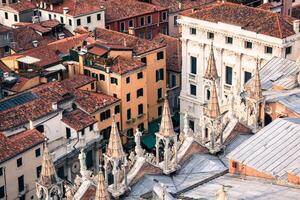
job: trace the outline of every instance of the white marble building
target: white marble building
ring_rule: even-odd
[[[184,15],[178,21],[182,27],[182,90],[180,95],[181,115],[181,123],[185,112],[188,111],[189,115],[190,127],[196,132],[201,132],[199,124],[200,116],[202,116],[202,105],[205,104],[210,96],[209,86],[203,77],[206,70],[212,42],[218,76],[221,78],[217,80],[217,90],[221,113],[227,110],[228,102],[228,98],[231,93],[238,94],[243,91],[245,82],[249,80],[254,73],[257,65],[262,66],[274,56],[296,60],[300,52],[300,34],[299,32],[300,24],[299,20],[294,21],[275,14],[270,11],[248,7],[236,4],[219,2]]]

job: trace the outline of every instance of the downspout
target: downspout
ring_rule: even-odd
[[[6,184],[7,186],[6,175],[6,167],[3,167],[4,173],[4,180],[5,194],[5,199],[7,200],[7,188]]]

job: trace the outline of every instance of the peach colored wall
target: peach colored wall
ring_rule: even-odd
[[[108,55],[110,56],[108,57],[115,57],[120,56],[128,58],[132,58],[132,51],[121,51],[113,50],[111,51],[110,51]]]
[[[293,174],[288,173],[288,182],[295,184],[299,184],[298,185],[300,184],[300,177],[298,176],[296,176]]]
[[[283,114],[287,116],[288,117],[300,117],[300,115],[296,113],[291,111],[283,105],[279,103],[269,103],[268,106],[270,109],[270,115],[272,119],[273,120],[274,120],[280,117],[280,114]]]

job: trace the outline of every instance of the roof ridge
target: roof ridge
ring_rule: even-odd
[[[282,29],[280,25],[279,17],[280,16],[276,15],[276,19],[279,32],[281,38],[283,38]]]

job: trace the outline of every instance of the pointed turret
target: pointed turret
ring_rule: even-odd
[[[218,77],[218,75],[216,65],[215,56],[214,58],[213,44],[211,44],[211,49],[209,57],[207,66],[206,71],[204,77],[206,79],[212,80],[216,80]]]
[[[259,65],[257,62],[256,70],[254,75],[252,84],[250,90],[250,97],[253,99],[258,100],[262,98],[262,93],[260,77],[259,72]]]
[[[58,180],[57,177],[53,161],[49,152],[47,144],[45,144],[44,149],[42,160],[42,167],[39,182],[40,184],[47,185],[56,184]]]
[[[109,194],[107,190],[107,187],[105,183],[104,177],[101,169],[98,175],[98,180],[96,193],[95,198],[95,200],[110,200],[110,198]]]
[[[125,156],[125,153],[124,153],[122,144],[119,133],[116,121],[115,122],[115,117],[113,117],[112,127],[111,128],[111,132],[108,145],[106,152],[106,155],[111,158],[120,158]]]
[[[168,100],[166,95],[164,102],[163,112],[160,127],[159,134],[165,137],[173,137],[175,134],[173,127],[173,123],[172,122],[170,110]]]
[[[208,113],[207,113],[210,118],[218,118],[216,117],[220,116],[220,110],[219,106],[217,93],[216,88],[215,81],[213,81],[211,95],[211,97],[208,103]]]

